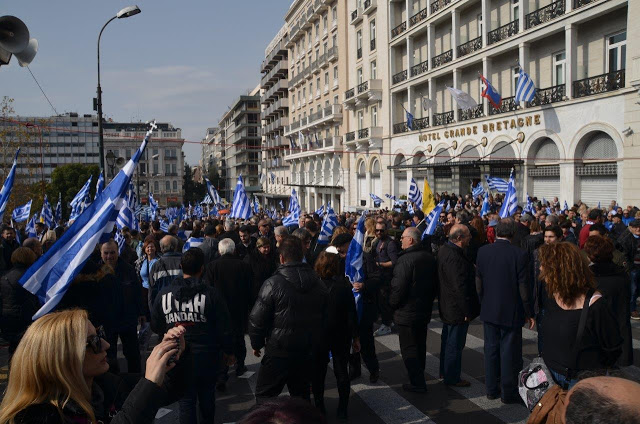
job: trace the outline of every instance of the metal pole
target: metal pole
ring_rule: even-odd
[[[116,16],[114,16],[104,24],[99,34],[97,45],[97,71],[98,75],[97,96],[98,129],[99,143],[99,147],[100,169],[103,173],[105,170],[104,145],[103,135],[102,108],[102,92],[100,82],[100,42],[101,36],[104,30],[108,24],[116,18]]]

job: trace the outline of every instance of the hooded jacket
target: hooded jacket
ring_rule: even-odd
[[[252,348],[258,350],[266,346],[265,355],[280,357],[297,357],[310,355],[313,349],[320,346],[327,327],[328,313],[328,291],[324,284],[308,265],[298,262],[292,262],[280,266],[272,277],[266,280],[262,286],[249,318],[249,332]]]

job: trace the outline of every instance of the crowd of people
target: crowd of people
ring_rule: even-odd
[[[261,359],[255,390],[256,406],[241,422],[296,422],[323,422],[325,381],[330,360],[340,396],[336,417],[347,421],[351,382],[362,377],[362,361],[373,385],[382,377],[374,339],[396,333],[408,378],[401,389],[414,393],[427,393],[425,370],[428,330],[435,308],[442,323],[439,378],[443,385],[465,388],[471,384],[462,378],[462,356],[470,324],[479,317],[483,327],[486,398],[509,404],[523,403],[518,391],[518,373],[523,367],[523,328],[537,331],[537,350],[558,385],[568,391],[564,423],[584,423],[585,413],[604,417],[601,422],[635,422],[640,413],[632,395],[640,385],[617,377],[620,368],[634,363],[630,320],[640,320],[636,302],[640,288],[640,210],[634,207],[590,208],[582,203],[563,208],[557,198],[547,203],[536,200],[510,217],[499,219],[500,197],[491,198],[491,212],[481,217],[481,200],[444,193],[436,195],[436,201],[446,201],[434,233],[425,237],[425,213],[416,207],[411,214],[403,208],[339,214],[328,244],[319,240],[324,218],[314,213],[300,215],[297,225],[282,226],[283,215],[274,220],[263,213],[246,220],[216,217],[183,220],[162,231],[159,221],[140,224],[140,231],[122,230],[125,242],[121,247],[113,239],[99,246],[73,281],[53,313],[31,322],[41,303],[18,283],[21,276],[60,236],[64,229],[39,226],[37,238],[17,237],[16,230],[7,224],[1,228],[0,258],[1,336],[7,341],[10,358],[9,383],[0,408],[0,423],[151,423],[158,408],[178,400],[180,423],[213,423],[216,391],[226,392],[230,372],[245,375],[247,354]],[[345,276],[346,257],[364,219],[362,278],[351,283]],[[286,385],[290,395],[310,402],[276,401]],[[126,361],[126,374],[118,362],[118,342]],[[624,392],[608,390],[610,386],[625,387]],[[158,342],[149,354],[154,333]]]

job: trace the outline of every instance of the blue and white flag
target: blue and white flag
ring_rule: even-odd
[[[284,210],[284,205],[282,200],[280,200],[279,203],[280,208],[283,210]]]
[[[482,207],[480,212],[480,216],[483,217],[490,213],[490,211],[489,192],[485,192]]]
[[[17,223],[23,222],[29,219],[31,209],[32,201],[31,199],[29,202],[22,206],[20,206],[14,209],[12,213],[12,220]]]
[[[155,121],[147,133],[140,147],[129,162],[125,165],[97,199],[78,218],[54,245],[26,271],[19,281],[26,290],[36,295],[43,305],[32,319],[36,319],[53,310],[65,294],[71,282],[84,266],[87,260],[94,250],[97,243],[107,241],[111,235],[118,213],[124,202],[124,198],[134,171],[141,157],[155,126]]]
[[[54,228],[53,215],[53,211],[48,199],[47,195],[45,194],[42,208],[40,216],[40,222],[43,223],[50,229]]]
[[[96,184],[96,190],[94,200],[101,194],[104,189],[105,182],[104,175],[104,171],[102,171],[99,175]]]
[[[149,193],[149,199],[148,199],[151,210],[151,220],[155,222],[157,211],[159,206],[157,202],[154,198],[152,193]]]
[[[532,101],[534,99],[536,90],[535,86],[532,80],[529,75],[525,72],[523,68],[520,68],[517,87],[514,102],[519,103],[523,101],[528,102]]]
[[[496,177],[492,177],[488,175],[484,175],[487,182],[490,191],[496,191],[500,193],[506,193],[508,189],[508,182],[503,179]]]
[[[34,214],[31,218],[27,224],[25,228],[25,233],[27,238],[36,238],[37,236],[37,232],[35,227],[36,219],[37,214]]]
[[[533,215],[534,213],[534,208],[533,203],[531,197],[530,197],[527,192],[527,202],[525,208],[523,208],[522,213],[528,213]]]
[[[318,238],[317,243],[319,245],[325,245],[329,243],[333,234],[334,229],[338,226],[338,221],[337,216],[332,208],[329,206],[325,215]]]
[[[422,198],[422,194],[414,178],[412,178],[409,186],[408,195],[408,201],[414,203],[418,209],[422,209],[423,200]]]
[[[194,248],[198,247],[204,242],[204,238],[202,238],[190,237],[185,243],[183,247],[183,253],[190,249],[190,248]]]
[[[484,189],[481,182],[478,182],[477,186],[472,189],[472,194],[474,199],[484,194]]]
[[[567,201],[565,199],[564,203],[564,207],[562,211],[564,213],[568,211],[569,209]]]
[[[264,173],[260,173],[259,180],[260,184],[263,184],[265,182],[266,178],[265,174]]]
[[[440,213],[441,213],[446,201],[442,200],[436,206],[427,216],[425,219],[426,227],[421,237],[422,240],[426,239],[429,236],[433,235],[437,227],[439,220]]]
[[[385,194],[385,198],[386,197],[391,200],[392,200],[394,204],[395,204],[397,200],[395,195]]]
[[[251,204],[246,192],[242,176],[240,175],[238,179],[234,195],[232,207],[230,214],[231,218],[249,219],[251,216]]]
[[[206,205],[213,203],[210,195],[208,193],[200,204],[208,204]]]
[[[301,207],[299,203],[295,189],[292,189],[292,193],[290,197],[289,204],[289,209],[290,214],[283,220],[283,225],[286,226],[299,225],[299,219],[301,212]]]
[[[516,188],[515,185],[515,181],[514,170],[512,169],[511,175],[508,183],[508,187],[507,192],[503,200],[503,203],[500,212],[500,217],[501,219],[509,217],[515,214],[518,205]]]
[[[409,113],[411,112],[406,111],[406,124],[409,131],[411,131],[415,128],[413,128],[414,118],[413,114]]]
[[[253,211],[255,215],[258,215],[260,210],[260,207],[259,202],[257,196],[254,195],[253,204]]]
[[[0,192],[0,222],[6,209],[13,185],[14,183],[17,166],[17,158],[20,151],[20,147],[16,152],[14,158],[12,166],[4,183]]]
[[[364,273],[363,248],[364,244],[365,226],[366,215],[363,213],[359,220],[356,231],[348,249],[345,261],[345,275],[349,280],[353,284],[357,282],[363,282],[365,277]],[[360,320],[362,316],[362,294],[353,290],[358,318]]]
[[[270,174],[271,184],[274,184],[276,179],[276,175],[272,172]]]
[[[210,198],[214,205],[218,205],[223,203],[217,191],[213,185],[211,183],[208,178],[205,177],[205,182],[206,180],[208,194]]]
[[[54,214],[54,219],[56,223],[57,224],[61,222],[62,220],[62,204],[61,193],[59,193],[59,198]]]
[[[122,252],[124,248],[126,243],[126,239],[125,238],[122,234],[121,230],[117,230],[114,237],[114,241],[117,243],[118,247],[119,254],[122,254]]]
[[[552,209],[550,208],[552,207],[546,207],[546,214],[548,215],[552,215],[553,213]]]
[[[316,213],[319,217],[323,217],[325,209],[325,208],[324,204],[323,206],[315,211],[315,215]]]
[[[383,199],[373,193],[370,193],[370,196],[374,203],[375,208],[376,207],[380,207],[380,206],[383,201]]]
[[[164,233],[168,233],[169,231],[169,225],[170,225],[169,221],[165,219],[160,221],[160,230],[164,232]]]
[[[77,206],[84,204],[85,198],[89,196],[91,181],[92,183],[92,174],[89,178],[85,183],[79,191],[75,196],[70,203],[72,209],[79,210]]]

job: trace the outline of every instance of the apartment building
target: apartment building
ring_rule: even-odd
[[[289,145],[284,136],[285,130],[289,123],[289,58],[287,46],[289,36],[288,27],[286,23],[267,47],[265,51],[265,58],[260,67],[262,75],[261,81],[262,157],[260,173],[266,177],[261,182],[263,193],[259,196],[263,205],[274,208],[282,200],[286,202],[290,193],[290,187],[284,185],[290,181],[289,164],[284,160],[285,150]]]
[[[296,189],[302,208],[306,210],[314,210],[330,202],[336,211],[341,210],[347,204],[348,176],[348,159],[344,153],[343,136],[345,132],[344,115],[341,94],[348,84],[347,47],[349,14],[346,2],[334,0],[295,0],[285,15],[285,20],[289,30],[285,46],[288,50],[289,125],[284,128],[284,142],[289,145],[285,150],[284,162],[289,165],[289,175],[283,176],[282,185]]]
[[[383,193],[389,193],[388,184],[383,184],[385,174],[390,172],[382,167],[388,162],[382,158],[389,154],[391,129],[389,122],[388,98],[390,86],[389,67],[389,58],[388,3],[377,0],[351,0],[346,3],[350,6],[349,12],[347,66],[349,84],[343,98],[347,127],[344,137],[344,146],[348,152],[349,184],[348,205],[358,207],[373,207],[373,202],[370,197],[371,192],[383,197]]]
[[[175,127],[170,123],[158,123],[151,137],[151,141],[139,163],[132,180],[143,204],[147,202],[149,193],[153,193],[154,198],[162,206],[169,206],[183,203],[184,155],[182,151],[184,140],[181,136],[181,129]],[[105,171],[107,180],[112,179],[122,167],[115,162],[110,163],[108,159],[111,151],[114,158],[122,158],[127,162],[140,146],[150,126],[143,122],[122,123],[114,122],[104,122],[103,127],[105,162]]]
[[[255,194],[261,191],[259,180],[259,172],[261,152],[260,93],[260,85],[254,89],[236,99],[230,108],[221,118],[218,125],[218,132],[214,134],[214,161],[218,162],[221,175],[225,182],[224,187],[218,187],[221,196],[231,201],[238,177],[242,174],[247,194]]]
[[[640,113],[637,90],[640,86],[640,34],[633,24],[640,16],[640,2],[617,0],[406,0],[389,2],[390,115],[392,128],[389,155],[383,157],[383,168],[390,171],[383,182],[393,195],[406,195],[409,180],[414,177],[420,186],[426,177],[435,191],[465,193],[486,174],[507,178],[515,167],[519,196],[556,197],[571,203],[581,200],[589,205],[608,204],[615,199],[619,204],[638,203],[640,196],[637,180],[640,175],[639,149]],[[532,102],[514,102],[520,66],[529,74],[538,89]],[[464,91],[479,103],[475,109],[460,110],[446,87],[453,87]],[[479,75],[484,76],[502,96],[502,103],[496,108],[480,95],[484,88]],[[406,112],[414,115],[413,128],[407,128]]]

